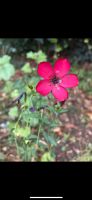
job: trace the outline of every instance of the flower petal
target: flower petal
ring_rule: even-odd
[[[63,59],[59,58],[58,61],[57,59],[54,65],[54,71],[57,76],[62,77],[69,72],[70,68],[70,64],[68,60],[67,59]]]
[[[52,87],[50,83],[48,83],[50,82],[46,80],[43,80],[39,81],[36,87],[36,91],[42,95],[43,96],[44,96],[48,95],[51,91]]]
[[[66,87],[64,88],[69,88],[77,86],[79,82],[78,79],[77,75],[73,74],[68,74],[70,75],[65,75],[62,79],[61,86]]]
[[[38,70],[37,71],[40,76],[46,79],[47,79],[51,76],[53,75],[54,71],[50,63],[48,62],[41,62],[38,66]]]
[[[52,93],[57,100],[59,101],[63,101],[67,99],[68,97],[68,93],[66,89],[62,87],[57,85],[58,86],[53,86],[52,91]]]

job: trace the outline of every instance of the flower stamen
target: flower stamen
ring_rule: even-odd
[[[52,83],[54,84],[58,84],[60,80],[58,77],[54,76],[51,80]]]

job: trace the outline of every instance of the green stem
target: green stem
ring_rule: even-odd
[[[33,108],[32,96],[31,94],[30,97],[32,106]]]
[[[40,123],[38,131],[37,141],[37,145],[39,143],[39,139],[41,127],[41,123]],[[39,119],[42,119],[43,113],[43,109],[41,112],[41,118]]]
[[[28,151],[27,144],[25,144],[25,161],[28,161]],[[30,123],[29,125],[29,121],[27,121],[26,126],[27,127],[29,127]],[[28,113],[29,115],[29,112]],[[31,127],[30,128],[31,130]]]
[[[20,153],[18,145],[16,136],[14,137],[16,146],[17,154],[20,155]]]
[[[17,152],[17,154],[20,155],[19,146],[18,148],[17,138],[15,134],[14,137],[15,141]],[[21,112],[20,114],[17,121],[15,125],[15,132],[18,125],[19,121],[21,118]]]
[[[19,121],[21,118],[21,112],[20,114],[17,121],[15,125],[15,130],[17,128]]]

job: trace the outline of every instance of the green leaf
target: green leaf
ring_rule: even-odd
[[[54,113],[56,113],[55,107],[51,106],[50,105],[47,109]]]
[[[41,78],[37,77],[32,76],[32,78],[30,80],[29,85],[32,85],[34,88],[38,82],[40,79]]]
[[[39,137],[37,136],[32,134],[30,137],[30,141],[32,139],[37,139]]]
[[[46,134],[48,133],[43,133],[45,140],[52,145],[55,146],[57,145],[56,141],[54,137],[54,136]]]
[[[27,63],[20,69],[25,73],[31,73],[32,71],[32,70],[29,63]]]
[[[37,63],[39,63],[43,61],[46,61],[47,59],[47,57],[45,53],[44,53],[40,50],[39,52],[38,50],[37,56],[37,60],[36,58]]]
[[[0,57],[0,65],[4,65],[4,64],[9,63],[9,62],[11,59],[11,57],[7,55],[3,55],[5,56]],[[1,67],[2,66],[0,66],[0,67]]]
[[[19,96],[19,92],[16,88],[14,91],[12,91],[10,96],[13,98],[17,98]]]
[[[23,128],[19,126],[13,131],[15,135],[20,137],[27,138],[30,134],[30,128],[28,127]]]
[[[10,93],[13,89],[13,82],[11,81],[7,81],[7,85],[6,83],[5,86],[3,89],[4,92],[6,93]]]
[[[9,112],[9,116],[14,118],[18,116],[18,108],[16,106],[12,108],[10,108]]]
[[[44,153],[41,159],[41,161],[44,161],[42,162],[46,161],[46,162],[50,161],[54,161],[54,159],[51,155],[50,152],[45,152],[47,153]]]
[[[47,57],[45,53],[40,50],[37,52],[33,52],[31,51],[26,54],[28,56],[26,57],[34,60],[38,63],[43,62],[41,61],[46,61],[47,59]]]
[[[60,114],[63,113],[68,112],[68,109],[62,109],[61,106],[57,108],[58,107],[49,106],[47,109],[56,114]]]
[[[13,121],[7,123],[7,127],[9,130],[10,131],[14,129],[15,123],[16,122],[11,122]]]
[[[5,80],[5,81],[10,79],[12,75],[13,76],[15,72],[15,69],[13,65],[9,63],[11,62],[10,61],[11,57],[7,55],[4,55],[4,56],[0,58],[0,80]]]
[[[27,58],[34,59],[36,58],[35,53],[31,51],[26,54]]]
[[[11,64],[7,63],[2,66],[0,66],[0,80],[5,80],[5,81],[10,79],[12,75],[13,76],[15,72],[14,66]]]
[[[63,109],[61,108],[56,111],[58,114],[64,113],[69,111],[67,110],[69,109]]]
[[[39,123],[39,119],[37,118],[32,118],[31,116],[30,121],[30,126],[34,127],[38,125]]]
[[[58,52],[62,51],[63,49],[61,45],[57,44],[55,48],[55,51]]]
[[[89,43],[89,39],[87,38],[85,38],[84,41],[84,43]]]
[[[48,40],[52,43],[56,44],[58,41],[58,39],[56,38],[51,38]]]

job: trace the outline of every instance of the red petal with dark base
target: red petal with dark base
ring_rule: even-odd
[[[68,97],[68,93],[66,89],[62,87],[57,85],[58,86],[53,86],[52,91],[53,96],[59,101],[63,101],[67,99]]]
[[[69,88],[77,86],[79,82],[78,79],[77,75],[73,74],[68,74],[70,75],[65,75],[62,79],[62,81],[60,85],[66,88]]]
[[[68,60],[66,59],[59,59],[57,60],[56,61],[54,67],[54,71],[56,75],[56,76],[61,77],[62,77],[68,73],[70,69],[70,64]]]
[[[54,72],[52,67],[50,63],[48,62],[41,62],[38,66],[38,74],[45,79],[49,79],[49,77],[53,75]]]
[[[42,95],[43,96],[44,96],[48,95],[51,91],[52,87],[50,83],[48,83],[50,82],[46,80],[43,80],[39,81],[36,87],[36,91]]]

